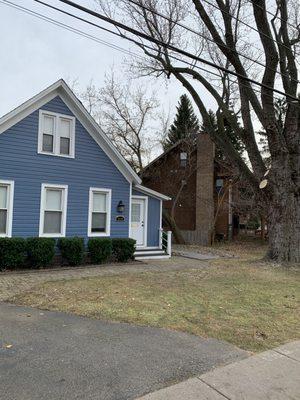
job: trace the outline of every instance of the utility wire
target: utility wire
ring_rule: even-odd
[[[200,0],[202,1],[213,7],[223,13],[223,12],[229,16],[230,17],[243,24],[249,28],[264,36],[268,38],[278,45],[279,46],[285,47],[286,49],[290,50],[290,48],[284,44],[277,41],[277,40],[263,32],[247,23],[236,17],[230,13],[224,10],[225,11],[222,10],[216,5],[207,0]],[[295,52],[295,53],[298,57],[300,54]],[[62,0],[58,0],[60,1]]]
[[[164,42],[139,31],[111,18],[96,12],[85,7],[68,0],[58,0],[61,2],[79,10],[89,14],[117,27],[126,31],[136,36],[146,40],[164,48],[174,51],[182,55],[210,66],[211,67],[215,68],[246,81],[246,82],[254,84],[292,99],[298,102],[299,100],[298,98],[282,91],[271,87],[262,83],[255,81],[255,80],[224,67],[223,67],[212,62],[204,59],[170,44]],[[40,0],[33,0],[36,2],[57,10],[63,13],[67,13],[66,11],[50,5]],[[120,34],[125,39],[132,40],[125,35]],[[144,43],[139,43],[140,47]]]
[[[121,52],[132,57],[133,56],[145,61],[149,59],[145,57],[116,45],[114,45],[99,38],[83,31],[72,27],[59,21],[53,19],[37,12],[11,2],[7,0],[0,0],[0,3],[11,7],[42,20],[50,23],[59,27],[67,30],[71,32],[104,45],[113,49]],[[221,79],[221,76],[215,72],[203,68],[199,66],[170,54],[169,57],[181,63],[197,69],[204,72]],[[216,90],[220,90],[220,86],[210,83],[210,85],[216,89]],[[229,82],[236,85],[238,82],[233,80],[228,77]],[[148,49],[153,50],[158,52],[158,50],[146,45],[145,45]],[[260,90],[253,88],[252,90],[260,94],[261,94]],[[240,82],[240,85],[247,87],[244,83]],[[281,97],[274,96],[275,99],[281,99]],[[118,36],[119,36],[116,32],[110,31]],[[87,20],[83,20],[87,23],[91,23]],[[271,95],[267,95],[268,97],[273,98]]]
[[[145,57],[116,45],[110,43],[83,31],[75,28],[56,20],[22,6],[20,6],[7,0],[0,0],[0,3],[11,7],[30,15],[52,24],[58,26],[71,32],[81,36],[87,38],[121,52],[127,55],[134,56],[143,60],[148,61],[149,60]],[[222,79],[220,75],[212,71],[203,68],[187,61],[174,56],[175,55],[169,55],[169,57],[179,62],[202,71],[218,78],[218,79]],[[158,50],[144,44],[144,46],[152,51],[158,52]],[[213,87],[219,91],[220,87],[212,83],[210,83],[212,87]],[[229,82],[233,84],[237,84],[237,81],[232,80],[229,78],[227,78]],[[108,30],[109,33],[112,33],[122,38],[119,34],[113,31]],[[262,94],[258,89],[253,88],[251,89],[259,94]],[[82,18],[81,20],[89,24],[91,22]],[[249,87],[241,82],[240,82],[241,86]],[[281,99],[280,97],[274,96],[275,99]],[[268,97],[273,98],[271,95],[267,95]],[[101,28],[103,27],[95,25]],[[134,42],[138,44],[138,42]]]
[[[128,55],[137,57],[145,61],[149,60],[145,57],[116,45],[112,45],[112,44],[99,38],[80,30],[46,16],[42,14],[11,2],[7,0],[0,0],[0,3],[11,7],[42,20],[67,30],[71,32],[104,45]],[[220,75],[212,71],[203,68],[187,61],[174,56],[175,55],[169,55],[169,57],[179,62],[202,71],[218,78],[221,79]],[[228,77],[228,81],[233,84],[237,84],[237,81],[232,80]],[[216,89],[218,90],[221,88],[213,83],[209,83]],[[148,48],[153,51],[159,51],[150,47],[150,46],[144,45]],[[254,91],[260,94],[262,93],[257,89],[253,88]],[[89,23],[88,19],[83,21]],[[281,98],[275,96],[276,100]],[[244,86],[246,84],[239,83]],[[116,32],[111,31],[112,33]],[[269,97],[273,96],[268,95]]]
[[[229,46],[224,43],[219,43],[214,40],[213,39],[202,34],[202,33],[191,28],[186,25],[179,22],[173,20],[169,17],[159,12],[148,6],[143,5],[139,3],[134,0],[127,0],[128,2],[133,4],[158,16],[168,21],[173,24],[181,27],[188,31],[201,37],[206,40],[218,45],[231,51],[234,51]],[[235,50],[234,50],[238,55],[263,67],[266,68],[265,64],[254,59],[250,57]],[[290,78],[287,74],[282,73],[276,69],[268,67],[271,70],[280,75],[285,77]],[[291,80],[298,83],[300,83],[300,81],[295,79]]]
[[[58,26],[71,32],[89,39],[104,45],[121,52],[128,55],[137,57],[146,60],[146,58],[136,53],[130,51],[121,47],[108,42],[81,30],[73,27],[51,18],[45,15],[27,8],[11,2],[8,0],[0,0],[0,3],[9,6],[25,13],[33,16],[50,23],[54,25]]]
[[[265,8],[258,4],[255,4],[255,6],[261,9],[267,11],[265,12],[274,18],[278,19],[283,22],[284,22],[292,28],[297,30],[298,32],[300,28],[300,24],[298,27],[292,24],[287,20],[286,20],[275,14],[274,14],[267,9],[267,7]],[[248,0],[250,4],[251,3],[253,6],[253,0]]]

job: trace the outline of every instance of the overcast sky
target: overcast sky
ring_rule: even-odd
[[[0,19],[1,55],[0,74],[0,115],[4,114],[60,78],[70,81],[78,79],[79,86],[84,88],[92,78],[97,86],[102,86],[104,75],[114,65],[116,72],[120,71],[125,55],[118,51],[73,33],[3,4],[0,1]],[[10,0],[11,2],[43,14],[82,30],[110,43],[116,44],[124,48],[137,52],[136,48],[122,39],[117,38],[98,29],[69,17],[50,10],[32,0]],[[138,81],[151,89],[156,89],[167,112],[170,107],[172,113],[179,97],[183,93],[183,89],[175,80],[166,87],[162,80],[144,79]],[[93,0],[84,0],[77,3],[82,4],[94,9],[96,5]],[[58,0],[51,0],[49,3],[67,9]],[[102,24],[100,20],[94,20]]]
[[[0,74],[0,116],[5,114],[59,79],[64,78],[68,83],[77,80],[79,91],[84,89],[91,80],[100,88],[103,84],[104,76],[113,66],[116,73],[122,74],[122,70],[126,56],[121,52],[105,45],[86,38],[21,11],[5,4],[0,0],[0,27],[1,49]],[[111,44],[119,46],[129,51],[141,54],[135,46],[121,39],[94,27],[41,5],[32,0],[9,0],[9,2],[41,14],[85,32]],[[175,114],[175,108],[181,95],[184,91],[183,87],[173,78],[166,84],[163,79],[147,78],[140,78],[132,84],[145,85],[149,91],[155,91],[166,114],[170,113],[171,121]],[[103,22],[64,5],[57,0],[49,0],[48,3],[69,11],[102,25]],[[96,9],[96,4],[94,0],[77,0],[77,2],[90,8]],[[214,107],[204,92],[202,98],[210,107]],[[162,151],[158,144],[154,149],[153,157]],[[106,25],[112,30],[112,26]]]

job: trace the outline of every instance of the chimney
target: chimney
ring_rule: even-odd
[[[197,161],[196,184],[196,229],[200,244],[206,245],[210,244],[210,237],[213,226],[214,212],[214,163],[215,151],[214,144],[207,133],[199,133],[197,141]]]

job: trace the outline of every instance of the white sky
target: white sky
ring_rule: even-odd
[[[92,79],[97,86],[102,86],[105,72],[109,71],[113,64],[116,72],[120,71],[125,55],[118,51],[73,33],[3,4],[0,0],[0,27],[1,47],[0,80],[0,112],[1,116],[42,90],[60,78],[70,81],[77,79],[80,88],[84,88]],[[17,5],[25,7],[70,25],[123,48],[138,52],[137,48],[120,38],[116,37],[69,17],[48,9],[32,0],[9,0]],[[162,79],[144,78],[139,80],[139,84],[147,85],[150,91],[155,90],[159,95],[160,100],[166,112],[170,111],[172,118],[179,98],[184,91],[181,85],[174,80],[169,83],[167,88]],[[78,3],[95,9],[95,4],[93,0],[83,0]],[[64,5],[56,0],[51,0],[50,4],[66,9]],[[94,19],[99,24],[104,25],[100,20]],[[81,14],[72,9],[72,13]],[[87,18],[85,14],[81,15]]]

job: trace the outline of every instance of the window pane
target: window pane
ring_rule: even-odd
[[[107,195],[103,193],[98,193],[94,192],[93,195],[93,211],[96,212],[106,212],[106,197]]]
[[[68,138],[61,137],[60,140],[60,154],[70,155],[70,139]]]
[[[59,134],[61,137],[70,138],[71,126],[71,121],[63,118],[61,118],[60,121],[60,130]]]
[[[141,211],[140,208],[141,208],[140,204],[132,204],[131,217],[131,221],[135,223],[140,222],[140,215]]]
[[[62,214],[61,212],[45,211],[44,220],[44,233],[49,233],[60,234],[61,232],[61,222]]]
[[[5,210],[0,210],[0,234],[6,234],[7,215],[7,211]]]
[[[46,205],[45,209],[48,210],[57,210],[61,211],[62,209],[62,190],[50,189],[46,189]]]
[[[48,134],[43,134],[43,142],[42,151],[49,152],[53,152],[53,136]]]
[[[106,230],[106,213],[92,213],[92,227],[91,231],[94,232],[105,232]]]
[[[0,186],[0,209],[4,209],[7,208],[7,203],[8,187],[6,186]]]
[[[50,116],[46,115],[44,115],[43,132],[44,133],[49,135],[53,135],[54,133],[54,131],[55,117]]]

